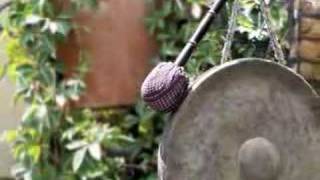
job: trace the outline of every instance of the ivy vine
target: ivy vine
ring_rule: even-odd
[[[4,21],[4,33],[8,42],[7,50],[9,58],[8,73],[16,83],[17,90],[15,96],[16,100],[23,100],[27,107],[21,121],[21,125],[15,130],[9,131],[5,134],[6,140],[13,144],[12,150],[14,156],[18,163],[13,170],[14,177],[25,179],[84,179],[104,176],[110,179],[119,179],[116,169],[123,160],[102,156],[102,147],[107,143],[119,144],[131,140],[121,134],[118,128],[96,122],[90,110],[76,110],[69,107],[70,102],[78,100],[85,87],[82,77],[86,74],[84,67],[86,58],[83,50],[80,55],[78,68],[71,77],[64,77],[65,70],[63,61],[57,54],[58,45],[67,39],[71,31],[76,31],[79,27],[71,21],[76,12],[84,8],[96,8],[97,2],[93,0],[83,0],[71,1],[66,8],[58,8],[65,1],[31,0],[13,0],[10,5]]]

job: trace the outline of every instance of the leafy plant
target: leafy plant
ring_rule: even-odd
[[[103,124],[96,122],[91,110],[78,110],[70,107],[70,102],[78,100],[85,87],[82,78],[85,74],[86,58],[84,49],[79,56],[79,67],[71,77],[64,77],[64,70],[63,60],[57,56],[57,47],[67,39],[71,31],[77,31],[77,25],[73,23],[72,16],[83,8],[96,6],[96,0],[84,0],[70,1],[68,8],[57,8],[64,1],[30,0],[14,0],[11,4],[4,22],[4,33],[8,42],[7,50],[9,58],[8,67],[8,73],[17,85],[16,100],[23,100],[27,108],[21,120],[21,125],[16,130],[8,131],[5,135],[6,140],[13,144],[12,150],[18,164],[13,170],[15,176],[24,179],[92,179],[102,177],[106,179],[120,179],[118,171],[119,167],[125,161],[121,158],[113,158],[103,155],[103,148],[111,146],[129,143],[130,138],[122,134],[120,128],[110,127],[107,122]]]
[[[166,1],[161,6],[161,10],[155,11],[146,19],[146,23],[149,28],[150,33],[155,35],[160,47],[160,58],[165,61],[173,61],[177,55],[192,34],[199,23],[200,17],[202,17],[209,7],[201,0],[191,0],[183,1],[177,0],[175,1]],[[264,51],[269,48],[269,38],[262,15],[260,11],[260,0],[240,0],[240,12],[237,18],[237,24],[236,35],[233,44],[233,58],[250,57],[266,57],[273,58],[269,51]],[[202,42],[199,45],[188,64],[186,69],[191,74],[196,75],[213,66],[219,64],[224,43],[229,18],[231,14],[232,1],[228,1],[225,9],[221,12]],[[278,0],[274,0],[271,4],[272,21],[276,31],[280,37],[285,48],[285,38],[287,29],[287,12],[282,1]],[[156,10],[158,8],[157,3],[151,2]]]

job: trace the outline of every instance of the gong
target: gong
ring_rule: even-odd
[[[236,60],[213,69],[202,75],[194,84],[187,98],[179,109],[173,116],[166,128],[159,150],[158,160],[159,170],[159,176],[161,180],[320,180],[320,121],[316,114],[318,98],[315,92],[304,79],[284,66],[265,60],[252,58]]]

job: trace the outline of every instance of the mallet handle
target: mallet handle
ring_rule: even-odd
[[[195,49],[197,45],[202,39],[208,30],[210,26],[215,18],[217,13],[221,10],[223,6],[227,1],[228,0],[216,0],[210,8],[206,15],[205,16],[201,21],[198,27],[193,35],[180,53],[176,59],[175,62],[178,66],[184,66],[192,54],[193,50]]]

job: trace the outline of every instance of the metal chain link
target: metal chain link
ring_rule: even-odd
[[[266,24],[267,30],[270,36],[270,42],[274,52],[275,58],[280,62],[278,63],[284,64],[286,63],[284,53],[279,42],[279,40],[274,29],[273,29],[271,21],[271,17],[269,4],[264,1],[266,0],[262,0],[260,8],[264,19]]]
[[[232,59],[231,49],[234,38],[235,33],[237,25],[237,17],[239,13],[240,9],[240,5],[239,0],[235,0],[232,7],[232,13],[230,18],[229,25],[227,33],[225,40],[225,43],[222,52],[222,56],[220,62],[220,64],[222,64]]]
[[[262,1],[260,7],[263,17],[265,21],[268,33],[270,36],[270,40],[271,46],[274,52],[275,57],[281,64],[285,64],[285,58],[284,53],[282,49],[275,31],[272,26],[270,11],[269,13],[270,8],[266,2],[264,1],[266,0],[260,0]],[[239,0],[235,0],[232,9],[232,13],[230,18],[229,25],[225,41],[224,47],[222,51],[222,56],[220,62],[222,64],[232,59],[231,50],[232,45],[237,24],[237,17],[239,13],[240,9],[240,5]]]

